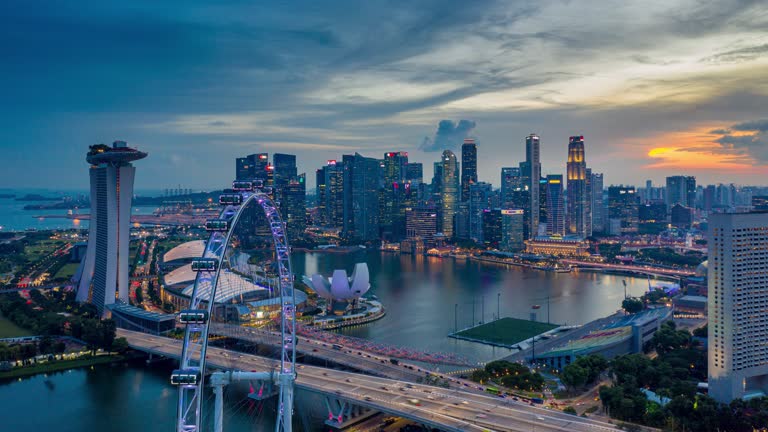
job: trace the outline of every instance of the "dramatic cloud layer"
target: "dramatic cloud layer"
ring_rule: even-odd
[[[388,150],[407,150],[413,160],[425,162],[425,178],[429,178],[436,151],[453,147],[469,133],[477,139],[481,179],[498,184],[501,166],[515,166],[524,157],[523,138],[533,131],[541,136],[544,173],[563,173],[569,135],[584,134],[588,165],[606,175],[606,183],[637,183],[679,173],[694,174],[703,182],[765,183],[767,159],[765,121],[768,116],[768,19],[763,1],[727,0],[717,2],[690,0],[636,2],[494,1],[425,0],[291,2],[231,0],[226,2],[137,0],[125,3],[87,0],[76,2],[9,0],[0,3],[0,82],[4,102],[0,119],[0,142],[5,158],[14,162],[0,171],[0,186],[83,187],[88,184],[84,154],[89,144],[121,138],[150,152],[150,157],[138,163],[137,187],[217,187],[232,179],[235,156],[263,151],[296,152],[301,169],[311,173],[326,160],[356,151],[380,158]],[[440,120],[472,119],[466,123]]]
[[[475,122],[467,120],[461,120],[457,123],[450,120],[443,120],[438,123],[438,128],[433,138],[425,137],[418,149],[425,152],[441,152],[446,149],[451,150],[456,150],[463,141],[476,126]]]

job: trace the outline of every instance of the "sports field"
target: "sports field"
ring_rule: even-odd
[[[513,345],[527,339],[558,327],[557,325],[531,321],[512,318],[502,318],[502,319],[478,326],[473,328],[458,332],[457,336],[469,338],[491,343],[506,345]]]

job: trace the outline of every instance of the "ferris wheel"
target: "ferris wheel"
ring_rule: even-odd
[[[186,326],[179,370],[174,370],[171,376],[171,383],[179,387],[177,423],[177,432],[201,432],[209,325],[214,318],[214,306],[218,299],[216,292],[224,279],[223,269],[228,262],[228,253],[233,247],[233,235],[239,223],[255,224],[258,219],[241,217],[246,209],[251,208],[262,211],[266,219],[274,248],[273,265],[276,280],[275,287],[281,303],[280,323],[281,343],[279,369],[274,378],[279,387],[276,427],[276,432],[288,432],[292,431],[293,389],[296,375],[295,362],[295,296],[293,290],[293,276],[290,265],[290,250],[286,234],[286,226],[280,215],[276,203],[269,197],[270,189],[257,182],[234,181],[231,190],[221,195],[218,202],[223,206],[218,218],[207,220],[205,227],[210,235],[202,256],[194,260],[191,266],[196,275],[189,308],[178,313],[180,322]]]

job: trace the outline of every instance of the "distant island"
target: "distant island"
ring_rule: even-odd
[[[61,198],[53,197],[47,197],[37,194],[28,194],[23,196],[15,199],[17,200],[15,201],[57,201],[61,200]]]

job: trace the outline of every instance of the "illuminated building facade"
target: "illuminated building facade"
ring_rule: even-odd
[[[470,190],[470,186],[478,181],[477,166],[477,147],[474,139],[468,138],[463,141],[462,148],[461,173],[461,201],[465,202],[469,200]]]
[[[712,214],[709,219],[708,252],[708,355],[709,395],[719,402],[728,403],[734,399],[768,394],[768,305],[768,291],[765,284],[768,279],[768,216],[764,213],[744,213],[740,214]]]
[[[569,139],[567,165],[567,208],[568,206],[566,227],[569,234],[574,234],[585,238],[591,235],[590,223],[591,217],[590,208],[591,204],[588,192],[587,171],[585,157],[584,140],[584,136],[571,136]]]
[[[441,166],[441,194],[440,192],[441,204],[442,232],[447,239],[453,237],[453,221],[459,198],[459,170],[457,158],[454,153],[449,150],[445,150],[442,155]]]
[[[117,299],[127,304],[129,300],[129,261],[130,221],[135,168],[130,162],[145,158],[148,154],[131,148],[123,141],[115,141],[111,147],[102,144],[91,146],[86,158],[90,165],[91,216],[89,223],[89,232],[88,245],[76,296],[78,301],[89,302],[96,306],[100,315],[106,312],[106,305],[113,304]]]

